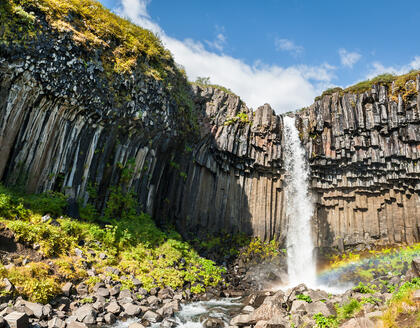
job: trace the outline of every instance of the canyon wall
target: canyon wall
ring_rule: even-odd
[[[312,190],[316,198],[317,210],[315,214],[318,230],[318,245],[353,245],[361,243],[412,243],[419,240],[420,230],[420,169],[419,165],[420,153],[420,116],[419,75],[413,79],[406,81],[404,87],[405,93],[398,93],[391,87],[374,85],[370,90],[360,94],[350,94],[326,96],[299,114],[304,141],[311,165]]]
[[[243,233],[284,242],[288,224],[293,224],[293,217],[286,218],[285,173],[283,166],[283,119],[267,104],[252,111],[237,96],[213,87],[191,86],[184,96],[191,97],[194,113],[187,113],[176,102],[170,88],[161,81],[139,70],[114,78],[110,84],[99,59],[86,60],[86,51],[67,34],[57,34],[28,47],[0,46],[0,178],[3,183],[21,186],[29,192],[58,191],[85,204],[89,201],[102,211],[111,191],[117,187],[124,191],[133,190],[140,205],[139,210],[149,212],[159,224],[172,223],[185,237],[192,238],[221,233]],[[319,247],[339,247],[373,244],[412,243],[419,240],[420,214],[420,171],[418,163],[420,152],[419,78],[406,84],[415,91],[401,95],[386,86],[375,86],[361,94],[339,93],[324,96],[311,106],[296,113],[298,126],[311,170],[311,193],[315,203],[314,224],[314,237]]]

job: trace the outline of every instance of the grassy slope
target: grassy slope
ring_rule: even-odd
[[[98,277],[88,277],[84,262],[95,268],[98,273],[104,273],[107,266],[117,267],[122,272],[120,276],[113,275],[113,279],[121,282],[124,288],[133,288],[131,280],[124,280],[123,276],[133,275],[142,281],[144,288],[149,290],[154,287],[171,287],[175,289],[187,286],[194,293],[202,292],[208,286],[216,286],[221,280],[224,269],[201,257],[174,231],[163,231],[157,228],[149,216],[143,213],[138,214],[135,210],[136,204],[131,194],[124,194],[114,189],[103,217],[96,213],[92,208],[82,209],[81,213],[85,220],[77,220],[61,216],[66,205],[63,195],[55,193],[49,193],[37,195],[25,195],[0,186],[0,221],[13,231],[18,240],[31,247],[36,244],[40,246],[40,251],[44,256],[44,260],[20,266],[21,259],[17,261],[15,266],[7,269],[0,264],[0,278],[9,278],[16,286],[20,294],[31,300],[45,303],[60,292],[60,285],[67,281],[78,283],[83,281],[92,286],[99,281]],[[42,215],[47,213],[60,218],[42,223]],[[85,258],[76,257],[76,247],[82,251]],[[38,279],[50,273],[49,279]],[[92,222],[93,217],[96,222]]]

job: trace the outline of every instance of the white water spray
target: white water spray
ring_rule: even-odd
[[[289,284],[294,286],[303,282],[308,286],[315,287],[316,281],[316,264],[313,253],[314,248],[312,239],[311,226],[311,219],[313,212],[313,207],[308,190],[309,167],[306,165],[305,152],[299,137],[299,133],[295,125],[295,118],[284,116],[284,163],[287,176],[286,178],[287,186],[286,190],[287,204],[286,212],[288,219],[287,244],[287,253]]]

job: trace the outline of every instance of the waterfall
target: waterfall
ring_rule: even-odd
[[[302,283],[314,287],[316,280],[316,264],[313,253],[314,248],[312,239],[311,226],[311,219],[313,212],[313,205],[308,190],[309,169],[305,157],[305,151],[302,145],[299,137],[299,133],[295,125],[295,118],[284,116],[284,162],[286,173],[286,183],[287,181],[286,194],[287,199],[286,206],[286,214],[288,218],[287,243],[287,256],[289,283],[291,285],[296,285]]]

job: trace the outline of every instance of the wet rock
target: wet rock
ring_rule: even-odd
[[[75,321],[71,321],[66,324],[66,328],[88,328],[88,326],[84,323]]]
[[[208,328],[220,328],[225,327],[225,325],[224,321],[219,318],[210,318],[212,317],[208,318],[202,323],[203,327]]]
[[[128,327],[129,328],[144,328],[146,327],[141,324],[142,323],[137,322],[133,322],[135,323],[131,323]]]
[[[143,319],[144,319],[152,323],[160,322],[162,319],[162,317],[157,313],[150,310],[143,315]]]
[[[164,316],[172,316],[174,313],[175,312],[179,311],[180,307],[179,306],[179,302],[176,300],[167,303],[159,309],[156,311],[159,315]]]

